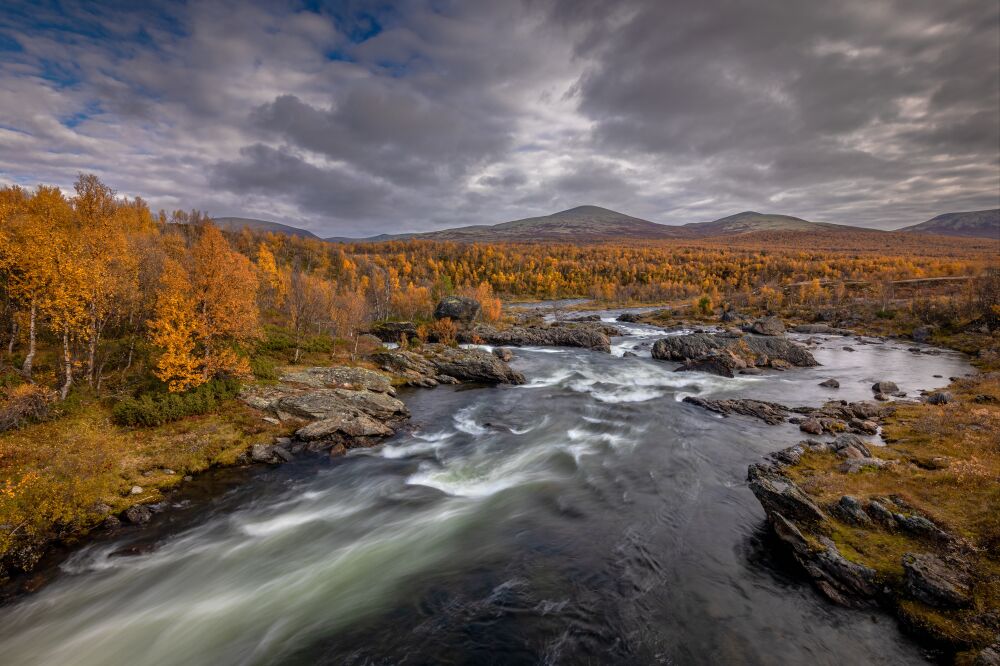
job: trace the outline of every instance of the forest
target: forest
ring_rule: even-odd
[[[484,303],[487,318],[500,319],[500,300],[584,297],[615,304],[698,302],[703,310],[721,306],[758,306],[772,310],[794,304],[839,304],[860,292],[888,303],[897,281],[920,278],[962,278],[978,276],[996,256],[988,244],[962,240],[919,240],[919,247],[897,234],[887,249],[884,238],[837,239],[850,250],[815,250],[816,241],[795,235],[688,244],[677,242],[584,245],[554,244],[483,245],[425,241],[342,244],[275,234],[223,233],[200,211],[153,212],[143,199],[122,197],[95,176],[80,174],[71,194],[52,186],[0,188],[0,318],[6,371],[2,381],[8,397],[30,393],[35,400],[66,399],[75,388],[88,395],[132,395],[143,392],[184,392],[216,378],[251,378],[259,352],[286,345],[289,363],[297,361],[305,345],[355,345],[372,320],[429,320],[436,300],[452,292],[473,295]]]

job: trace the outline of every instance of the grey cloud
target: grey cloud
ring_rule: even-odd
[[[671,224],[705,220],[746,209],[782,212],[817,220],[887,226],[915,223],[944,211],[995,207],[1000,196],[1000,7],[992,0],[847,0],[833,4],[772,0],[760,2],[541,0],[501,3],[456,3],[415,0],[395,4],[353,3],[337,17],[264,2],[203,2],[112,12],[67,4],[62,18],[41,7],[0,15],[0,28],[25,47],[0,58],[0,181],[70,183],[77,170],[94,170],[124,193],[147,195],[155,207],[207,207],[215,214],[270,216],[334,235],[415,230],[527,217],[590,202]],[[358,44],[346,13],[377,15],[382,32]],[[68,85],[46,77],[46,61],[71,62],[75,81]],[[94,31],[72,32],[75,25],[104,25],[107,38]]]

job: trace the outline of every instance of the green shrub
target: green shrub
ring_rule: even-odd
[[[226,400],[234,398],[240,390],[239,381],[232,379],[217,379],[184,393],[171,393],[161,392],[144,394],[137,397],[124,399],[114,406],[112,414],[113,420],[120,425],[129,426],[155,427],[190,416],[204,414],[214,411]]]
[[[280,374],[277,370],[275,363],[271,358],[264,356],[258,356],[250,358],[250,364],[252,372],[256,379],[261,380],[275,380],[279,379]]]

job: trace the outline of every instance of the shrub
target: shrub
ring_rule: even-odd
[[[264,356],[259,356],[250,358],[250,364],[251,370],[255,378],[259,380],[275,380],[279,379],[279,373],[273,360]]]
[[[184,393],[168,393],[162,392],[145,394],[135,398],[126,398],[114,406],[112,414],[113,420],[120,425],[129,426],[155,427],[190,416],[208,413],[218,408],[223,401],[234,398],[240,390],[240,383],[234,379],[216,379]]]
[[[4,398],[0,408],[0,432],[18,428],[26,424],[46,420],[50,415],[56,396],[55,392],[35,384],[22,384],[2,390]]]
[[[433,324],[431,328],[432,333],[438,340],[441,344],[451,345],[455,343],[458,332],[458,327],[449,317],[444,317]]]

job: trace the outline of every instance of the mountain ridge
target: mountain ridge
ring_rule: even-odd
[[[898,229],[901,232],[931,234],[1000,240],[1000,209],[987,209],[985,210],[946,213],[939,215],[924,222]]]

